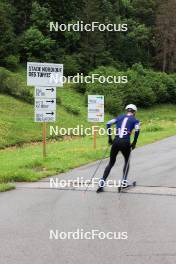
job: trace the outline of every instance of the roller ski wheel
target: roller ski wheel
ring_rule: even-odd
[[[133,181],[132,184],[129,185],[125,187],[121,187],[123,186],[118,187],[118,193],[119,193],[123,190],[127,189],[131,187],[135,187],[136,185],[136,181]]]
[[[133,181],[132,186],[135,187],[136,185],[136,181]]]
[[[98,187],[98,190],[97,188],[96,193],[100,193],[104,191],[104,188],[102,187]]]

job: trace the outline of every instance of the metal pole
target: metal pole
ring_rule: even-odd
[[[101,164],[106,157],[106,154],[109,148],[109,146],[106,147],[108,148],[106,148],[102,158],[99,162],[90,180],[90,181],[87,186],[85,190],[85,194],[86,193],[88,189],[90,184],[91,184],[91,182],[95,176]]]

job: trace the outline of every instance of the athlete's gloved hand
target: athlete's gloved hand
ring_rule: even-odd
[[[108,144],[111,145],[113,144],[113,141],[111,137],[109,137],[108,140]]]
[[[134,150],[136,146],[136,142],[134,140],[131,145],[132,150]]]

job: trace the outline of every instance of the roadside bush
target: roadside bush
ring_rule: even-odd
[[[9,71],[4,68],[0,67],[0,91],[1,93],[5,93],[6,91],[6,79],[11,76],[11,75],[10,71]]]
[[[76,85],[76,82],[73,86],[73,90],[74,89],[78,92],[84,94],[86,91],[86,84],[84,83],[77,83]]]
[[[105,110],[109,111],[111,114],[115,114],[122,110],[123,108],[123,99],[122,101],[123,95],[123,89],[125,88],[126,84],[111,83],[101,83],[97,81],[94,81],[96,82],[90,84],[86,84],[86,94],[97,94],[104,95],[105,97]],[[106,67],[102,66],[92,72],[89,73],[89,75],[94,74],[99,74],[99,76],[106,76],[104,77],[112,76],[116,76],[118,79],[118,76],[125,76],[124,72],[120,72],[120,71],[112,67]]]
[[[135,104],[140,107],[148,107],[152,106],[155,102],[156,98],[154,93],[152,89],[146,84],[144,86],[144,83],[140,83],[140,84],[133,85],[129,84],[127,88],[126,87],[125,92],[123,95],[123,101],[124,105],[131,103]]]
[[[125,87],[123,91],[123,101],[124,105],[131,103],[138,105],[136,106],[145,107],[149,107],[153,105],[156,101],[156,97],[154,92],[151,87],[151,85],[148,78],[147,77],[145,72],[140,72],[133,70],[128,70],[127,73],[128,78],[128,82]]]
[[[146,76],[148,83],[152,89],[155,95],[156,99],[156,103],[164,103],[168,102],[169,98],[169,94],[168,93],[166,80],[164,81],[165,78],[167,78],[167,74],[158,72],[160,73],[149,71],[148,72]]]
[[[65,105],[63,105],[65,109],[65,110],[75,115],[79,115],[80,113],[80,108],[76,106],[70,105],[63,104]]]
[[[119,97],[115,97],[107,96],[105,99],[105,110],[107,110],[110,114],[115,115],[122,111],[123,107],[122,99]]]
[[[0,92],[3,93],[13,96],[17,98],[23,99],[25,101],[29,103],[32,103],[33,101],[33,96],[31,92],[30,93],[30,89],[22,84],[19,78],[9,71],[3,68],[0,68]]]
[[[73,76],[77,74],[80,70],[80,66],[78,61],[76,55],[65,55],[63,59],[64,65],[64,72],[67,77],[69,75]]]
[[[169,103],[173,103],[176,104],[176,74],[172,74],[172,75],[165,74],[164,76],[163,74],[163,83],[166,85],[168,94],[168,101]]]
[[[104,83],[102,84],[97,81],[94,83],[86,84],[86,96],[89,94],[101,94],[105,96],[105,109],[111,113],[114,114],[124,109],[124,105],[131,103],[135,104],[140,107],[146,108],[151,106],[155,104],[166,103],[176,103],[176,75],[169,75],[165,73],[157,72],[143,68],[142,64],[135,64],[129,69],[125,72],[121,72],[113,67],[100,67],[89,74],[94,73],[106,76],[110,75],[115,76],[128,76],[128,82],[124,84],[120,83],[119,84],[113,83],[114,84]]]

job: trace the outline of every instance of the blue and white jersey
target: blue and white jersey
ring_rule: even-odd
[[[135,116],[126,114],[122,114],[124,115],[120,115],[116,118],[111,120],[107,123],[107,129],[111,129],[111,126],[115,124],[116,126],[116,137],[122,138],[126,139],[130,141],[130,136],[134,128],[135,130],[134,140],[137,141],[139,134],[140,128],[140,124],[139,120],[136,119]]]

